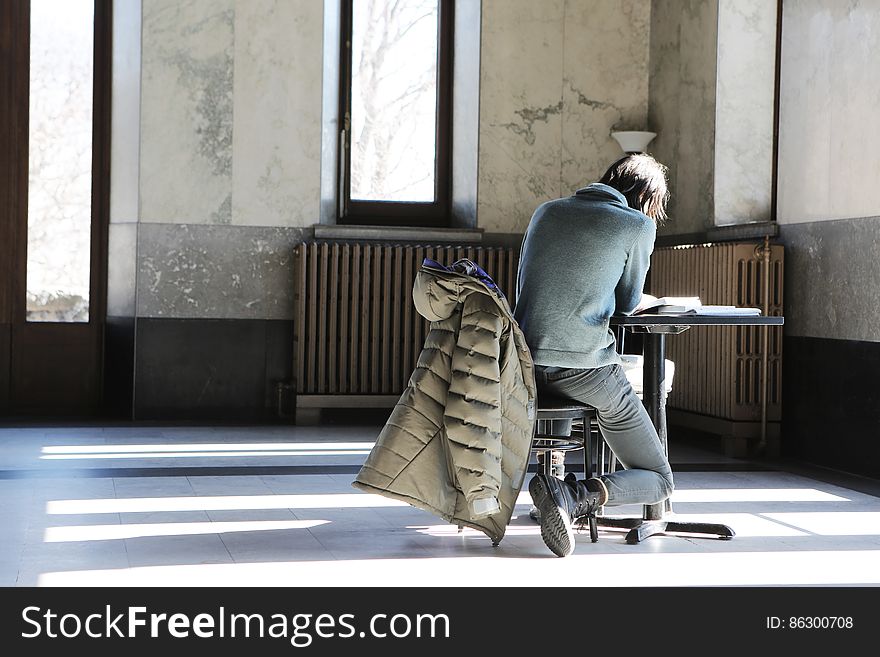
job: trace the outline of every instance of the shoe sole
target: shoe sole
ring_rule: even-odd
[[[529,489],[533,502],[541,514],[541,521],[540,525],[542,539],[550,550],[559,557],[569,556],[574,550],[575,542],[573,528],[565,512],[554,499],[544,480],[536,476],[530,481]]]

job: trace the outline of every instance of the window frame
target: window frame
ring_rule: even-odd
[[[451,207],[451,166],[452,122],[451,117],[452,97],[454,0],[438,0],[438,42],[435,150],[435,200],[431,202],[352,200],[350,186],[351,148],[352,28],[353,0],[341,0],[340,66],[338,154],[339,170],[337,175],[338,203],[337,223],[348,225],[378,225],[432,227],[446,227],[450,225]]]
[[[0,415],[5,411],[24,417],[87,416],[100,412],[104,381],[104,350],[107,303],[107,266],[110,194],[110,167],[113,0],[94,0],[91,210],[90,243],[89,318],[87,322],[45,321],[27,321],[27,295],[29,138],[31,0],[20,0],[0,5],[0,49],[3,53],[5,66],[0,69],[0,86],[6,93],[0,94],[0,137],[8,142],[9,147],[0,153]]]

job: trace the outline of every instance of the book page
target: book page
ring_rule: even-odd
[[[747,315],[749,316],[761,314],[761,310],[757,308],[740,307],[720,305],[704,305],[695,309],[694,314],[701,315]]]
[[[649,313],[672,312],[678,313],[685,312],[701,305],[700,297],[656,297],[652,295],[643,294],[641,300],[632,314]]]

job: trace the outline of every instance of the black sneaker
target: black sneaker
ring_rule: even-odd
[[[595,477],[585,480],[578,480],[574,473],[570,473],[564,478],[564,482],[572,489],[576,505],[569,510],[573,520],[585,516],[595,515],[598,509],[606,503],[608,495],[606,486],[602,480]]]
[[[564,463],[559,462],[552,465],[552,475],[559,480],[565,480],[565,468]],[[540,524],[541,513],[539,508],[533,504],[528,512],[529,518]],[[558,453],[564,456],[564,452],[560,452]]]
[[[535,505],[540,512],[540,525],[542,539],[550,550],[559,557],[564,557],[569,555],[574,551],[575,543],[574,533],[568,508],[571,504],[566,493],[567,485],[554,477],[548,477],[543,474],[536,474],[529,483],[529,491]]]

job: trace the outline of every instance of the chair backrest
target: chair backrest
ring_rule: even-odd
[[[621,354],[622,367],[623,371],[636,393],[640,396],[643,394],[643,382],[644,360],[642,355]],[[667,394],[671,392],[675,373],[675,363],[667,358],[665,361],[665,386]]]

